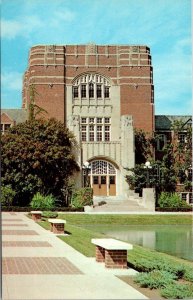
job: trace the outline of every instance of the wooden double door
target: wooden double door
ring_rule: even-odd
[[[114,175],[93,175],[92,178],[92,182],[93,194],[96,196],[115,196],[116,194],[116,176]]]

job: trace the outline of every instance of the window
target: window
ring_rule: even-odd
[[[91,83],[89,85],[89,98],[94,98],[94,85],[95,84]]]
[[[87,129],[86,131],[87,127],[88,126],[82,125],[81,128],[81,139],[82,141],[86,141],[87,137]]]
[[[104,126],[105,130],[105,141],[110,141],[110,126],[108,125],[106,125]]]
[[[82,98],[86,98],[86,85],[81,85],[81,96]]]
[[[74,87],[73,88],[73,96],[74,98],[78,98],[78,87],[76,86]]]
[[[104,76],[97,74],[85,74],[87,75],[83,75],[76,79],[74,83],[73,84],[72,90],[73,98],[77,100],[81,100],[81,98],[85,98],[95,100],[99,99],[103,100],[108,98],[109,100],[110,96],[110,83]]]
[[[102,96],[102,86],[97,84],[97,98],[101,98]]]
[[[11,125],[12,124],[1,124],[1,132],[4,133],[10,129]]]
[[[97,122],[98,124],[102,123],[102,118],[97,118]]]
[[[111,123],[110,122],[110,118],[105,118],[105,124]]]
[[[81,123],[86,123],[86,118],[81,118]]]
[[[186,143],[186,134],[184,134],[180,133],[179,135],[178,133],[178,140],[180,144],[182,144]]]
[[[12,124],[4,124],[4,130],[6,131],[10,129],[11,125]]]
[[[165,134],[161,134],[158,136],[157,145],[157,150],[162,151],[160,150],[164,150],[163,149],[166,144],[166,135]]]
[[[105,86],[104,95],[105,98],[109,98],[109,87]]]
[[[97,118],[93,117],[85,118],[87,117],[82,117],[81,120],[80,128],[81,130],[81,137],[82,141],[87,142],[85,141],[91,142],[98,141],[98,142],[102,141],[106,141],[106,142],[110,141],[111,126],[110,121],[111,123],[111,119],[108,117],[104,117],[106,118],[101,117]]]
[[[102,126],[101,125],[97,125],[97,141],[102,141]]]
[[[89,125],[89,141],[94,141],[94,125]]]

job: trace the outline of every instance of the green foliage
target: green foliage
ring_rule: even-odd
[[[2,148],[1,153],[1,167],[2,183],[5,185],[11,184],[16,193],[14,201],[14,205],[19,205],[23,206],[28,204],[36,192],[40,192],[43,194],[52,194],[58,199],[64,199],[63,190],[66,186],[69,178],[75,171],[80,170],[75,160],[75,153],[73,153],[76,143],[72,133],[60,122],[54,119],[50,119],[48,120],[33,120],[33,122],[27,121],[25,123],[21,123],[11,128],[9,133],[2,136],[1,143]]]
[[[192,284],[188,284],[172,283],[173,284],[169,284],[165,287],[161,289],[161,296],[168,299],[193,299],[193,286]]]
[[[162,208],[168,208],[166,207],[173,208],[180,208],[189,207],[189,205],[184,201],[180,198],[179,194],[175,193],[172,193],[162,192],[158,200],[158,205]]]
[[[57,212],[47,211],[43,211],[42,213],[42,217],[45,218],[57,218],[58,217],[58,213]]]
[[[41,194],[38,191],[33,197],[30,203],[30,206],[34,209],[49,210],[54,208],[55,204],[55,200],[53,196],[54,195],[49,195],[45,196]]]
[[[153,146],[155,142],[154,138],[144,131],[142,130],[135,129],[135,160],[136,164],[143,164],[147,161],[149,157],[153,157]]]
[[[183,278],[188,281],[193,282],[193,269],[191,267],[187,267],[186,266],[185,271]]]
[[[172,262],[166,259],[157,257],[156,258],[152,257],[153,258],[148,257],[144,257],[140,255],[139,257],[137,256],[132,259],[132,263],[138,271],[143,272],[150,272],[154,270],[157,270],[166,271],[173,274],[178,278],[182,278],[184,276],[186,268],[185,269],[185,265],[181,264],[172,263]]]
[[[71,205],[76,208],[80,208],[87,205],[93,205],[93,189],[89,187],[85,188],[82,188],[72,194]]]
[[[149,273],[141,273],[137,274],[134,280],[135,282],[140,284],[141,287],[147,287],[151,289],[157,289],[163,287],[164,287],[168,284],[169,284],[173,283],[176,278],[177,277],[173,274],[166,271],[154,270]]]
[[[1,205],[9,207],[12,205],[16,192],[12,189],[11,185],[2,185],[1,188]]]

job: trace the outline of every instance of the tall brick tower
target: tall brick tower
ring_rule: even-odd
[[[89,175],[90,183],[93,188],[95,196],[119,197],[127,197],[128,186],[125,180],[126,168],[134,168],[134,139],[133,128],[143,129],[150,133],[154,131],[154,104],[153,69],[151,63],[150,49],[146,46],[112,45],[101,45],[90,44],[86,45],[41,45],[32,47],[30,51],[28,68],[24,76],[23,85],[23,108],[29,108],[29,85],[34,85],[36,90],[35,103],[46,110],[49,117],[53,117],[65,123],[74,134],[80,146],[78,162],[81,167],[85,161],[89,162],[91,167]],[[80,172],[77,182],[81,185],[84,181],[84,172]]]
[[[66,88],[71,85],[74,79],[84,73],[95,73],[103,75],[111,80],[111,86],[115,86],[119,88],[119,96],[115,99],[120,102],[120,115],[133,115],[134,127],[143,129],[149,132],[154,131],[154,98],[153,75],[153,69],[151,63],[150,49],[146,46],[112,45],[99,45],[89,44],[87,45],[39,45],[31,48],[29,56],[29,66],[24,76],[23,91],[23,108],[27,108],[29,97],[29,85],[34,84],[37,92],[36,99],[37,104],[47,110],[49,116],[54,117],[66,123],[66,107],[67,103]]]

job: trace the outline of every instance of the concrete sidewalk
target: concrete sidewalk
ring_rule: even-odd
[[[106,269],[103,263],[97,263],[94,258],[90,258],[86,257],[62,241],[54,234],[46,230],[27,217],[25,213],[8,213],[2,213],[2,266],[3,270],[2,281],[3,300],[10,299],[14,300],[21,299],[43,299],[47,300],[62,299],[146,299],[148,298],[115,276],[117,275],[132,275],[137,272],[132,269],[121,270],[117,269]]]

